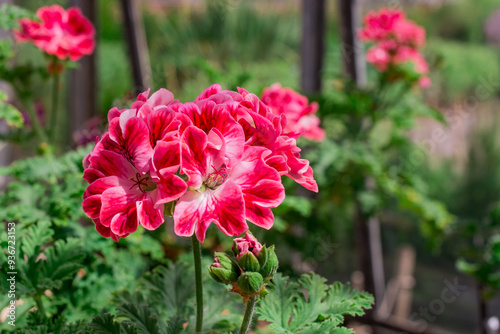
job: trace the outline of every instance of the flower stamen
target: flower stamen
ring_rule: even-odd
[[[210,173],[207,178],[205,182],[204,182],[207,187],[213,190],[225,182],[228,177],[228,173],[227,169],[224,164],[218,171],[213,165],[211,166],[214,170],[214,172]]]

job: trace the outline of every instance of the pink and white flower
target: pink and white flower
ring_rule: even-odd
[[[171,93],[163,89],[149,96],[149,90],[141,94],[129,109],[111,109],[108,114],[109,128],[84,160],[84,179],[90,183],[84,195],[83,207],[86,214],[95,222],[97,230],[104,236],[117,240],[135,231],[139,225],[151,230],[159,227],[163,222],[164,204],[168,203],[174,207],[173,215],[176,234],[182,236],[196,235],[200,242],[204,240],[208,226],[213,222],[225,235],[236,236],[248,230],[247,221],[266,229],[272,228],[274,218],[271,210],[283,201],[285,194],[280,175],[287,175],[310,190],[318,191],[308,160],[300,159],[300,150],[296,145],[296,134],[285,132],[286,115],[276,115],[256,96],[241,89],[237,92],[222,91],[218,84],[210,87],[192,103],[179,104]]]

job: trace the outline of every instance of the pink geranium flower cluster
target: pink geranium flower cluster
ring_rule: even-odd
[[[194,102],[180,104],[168,90],[162,89],[149,96],[149,90],[141,94],[128,110],[111,109],[108,114],[109,128],[84,160],[84,179],[90,183],[84,194],[83,208],[86,214],[95,222],[97,230],[104,236],[117,240],[137,230],[139,225],[149,230],[157,229],[164,221],[164,208],[173,213],[176,235],[189,236],[195,234],[202,243],[208,226],[213,222],[224,233],[230,236],[239,235],[248,230],[246,220],[266,229],[272,228],[274,220],[271,208],[278,206],[283,200],[285,195],[280,176],[286,175],[313,192],[318,190],[309,162],[301,158],[295,137],[286,133],[287,119],[285,115],[276,115],[255,95],[241,89],[236,92],[222,90],[218,84],[207,88]]]
[[[39,8],[36,14],[40,21],[24,18],[20,20],[20,30],[14,30],[14,35],[19,42],[31,42],[41,50],[50,55],[54,55],[63,60],[68,58],[73,61],[79,60],[82,56],[92,54],[95,46],[95,42],[94,37],[95,33],[94,28],[90,21],[85,17],[77,7],[70,8],[66,11],[60,5],[54,5]]]
[[[287,123],[284,130],[289,133],[298,136],[303,135],[306,139],[318,141],[324,140],[325,136],[324,130],[320,128],[320,119],[315,115],[318,109],[318,105],[316,102],[310,103],[306,97],[289,88],[283,88],[278,82],[264,89],[261,95],[261,99],[266,105],[270,107],[272,112],[277,115],[285,115],[287,119]]]
[[[430,86],[431,82],[427,75],[429,70],[428,65],[419,50],[425,45],[425,30],[421,27],[406,18],[405,13],[397,9],[384,8],[376,12],[371,12],[366,15],[364,19],[364,27],[360,30],[359,35],[360,39],[367,42],[376,43],[367,51],[367,61],[373,65],[381,72],[387,72],[392,70],[396,66],[411,63],[413,64],[415,73],[420,74],[419,83],[424,88]]]

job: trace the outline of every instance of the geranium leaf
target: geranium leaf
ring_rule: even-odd
[[[343,327],[338,327],[343,321],[345,315],[359,316],[364,314],[364,309],[370,308],[373,303],[373,299],[371,295],[350,289],[349,284],[343,285],[338,282],[328,286],[325,279],[318,275],[311,273],[302,276],[297,283],[292,282],[286,277],[277,274],[270,288],[271,292],[263,299],[256,313],[260,315],[259,319],[270,322],[269,328],[276,333],[298,333],[302,334],[325,333],[348,334],[354,331]]]

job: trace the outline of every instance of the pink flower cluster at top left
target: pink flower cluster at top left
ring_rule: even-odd
[[[287,131],[287,119],[285,115],[277,115],[256,96],[243,89],[236,91],[225,91],[217,84],[206,89],[194,102],[180,104],[169,91],[162,89],[149,96],[149,90],[141,94],[128,110],[111,109],[108,114],[109,130],[96,144],[95,148],[84,160],[84,178],[90,183],[84,194],[83,208],[86,214],[95,222],[97,230],[104,236],[117,240],[137,230],[139,225],[150,230],[158,228],[164,221],[163,217],[165,208],[173,214],[176,235],[189,236],[195,234],[200,241],[204,240],[207,228],[213,222],[224,233],[230,236],[239,235],[248,230],[246,220],[266,229],[272,228],[274,220],[271,208],[278,206],[283,200],[285,195],[280,176],[286,175],[313,192],[318,190],[309,161],[300,158],[300,150],[295,143],[299,134]]]

